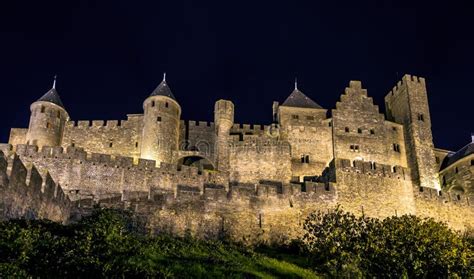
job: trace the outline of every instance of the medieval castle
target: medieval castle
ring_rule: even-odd
[[[228,100],[218,100],[214,107],[214,122],[181,120],[181,106],[164,79],[143,103],[144,114],[128,114],[126,120],[72,121],[60,99],[55,86],[31,105],[29,128],[11,128],[9,143],[0,145],[0,188],[1,194],[0,209],[2,218],[22,217],[45,218],[66,222],[89,212],[95,206],[132,209],[145,218],[151,231],[190,232],[198,236],[218,235],[224,232],[237,239],[283,241],[299,235],[304,218],[309,212],[320,209],[327,210],[337,205],[351,212],[381,218],[394,215],[412,214],[444,221],[454,228],[461,230],[474,228],[474,140],[456,152],[435,148],[432,141],[431,122],[425,78],[406,75],[385,97],[386,114],[382,114],[359,81],[351,81],[333,110],[323,108],[296,88],[283,103],[273,102],[273,123],[263,125],[234,123],[234,104]]]

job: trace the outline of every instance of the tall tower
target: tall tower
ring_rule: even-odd
[[[228,148],[230,136],[230,130],[234,123],[234,104],[230,101],[221,99],[215,103],[214,116],[215,121],[216,137],[216,153],[217,169],[223,171],[227,171],[229,168],[229,148]]]
[[[179,130],[179,125],[181,112],[181,108],[171,91],[166,81],[165,74],[162,81],[158,86],[143,103],[144,115],[144,122],[142,134],[141,153],[141,157],[147,159],[156,160],[158,165],[162,162],[169,163],[173,163],[173,152],[178,150]]]
[[[440,189],[431,128],[431,123],[425,79],[409,75],[404,75],[402,79],[385,98],[387,114],[387,118],[397,123],[403,124],[404,128],[405,140],[408,163],[411,170],[411,176],[417,186],[429,187],[431,188]]]
[[[26,143],[32,145],[37,145],[40,149],[44,146],[60,146],[62,141],[65,124],[69,119],[69,115],[65,109],[56,90],[56,78],[55,76],[52,88],[38,100],[30,105],[31,112],[28,130],[26,136]]]

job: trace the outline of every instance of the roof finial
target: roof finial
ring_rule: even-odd
[[[57,75],[54,76],[53,84],[52,88],[55,89],[56,87],[56,83]]]
[[[163,82],[166,82],[166,72],[164,72],[163,75]]]
[[[294,88],[296,90],[298,90],[297,85],[297,77],[295,77]]]

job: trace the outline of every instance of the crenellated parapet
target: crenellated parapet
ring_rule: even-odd
[[[417,83],[423,86],[426,86],[425,78],[416,76],[414,75],[405,74],[402,78],[402,80],[398,81],[396,85],[394,86],[392,90],[389,91],[385,98],[386,102],[390,102],[392,98],[396,98],[396,96],[400,91],[404,90],[404,88],[409,82],[412,83]]]
[[[414,191],[416,198],[431,202],[435,202],[444,205],[450,204],[455,205],[466,207],[470,207],[474,209],[474,196],[457,192],[448,192],[431,188],[425,187],[420,187]]]
[[[2,199],[1,218],[5,219],[16,218],[43,218],[63,222],[68,221],[72,203],[59,184],[54,181],[48,172],[42,175],[33,164],[28,169],[21,160],[19,156],[15,155],[11,158],[6,157],[0,150],[0,188]]]
[[[364,174],[370,176],[376,176],[380,177],[393,178],[405,180],[409,180],[410,178],[408,169],[401,166],[395,165],[380,164],[376,162],[371,162],[360,160],[356,160],[352,161],[347,159],[336,159],[335,167],[341,171],[351,173]]]

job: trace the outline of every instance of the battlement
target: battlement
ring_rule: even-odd
[[[9,155],[16,154],[30,158],[38,158],[43,159],[50,158],[68,160],[78,160],[80,165],[89,163],[95,166],[99,166],[130,169],[133,168],[140,170],[163,172],[176,175],[193,176],[208,176],[209,174],[205,172],[201,172],[198,168],[183,165],[179,166],[173,164],[161,163],[160,166],[156,166],[156,161],[139,158],[137,159],[131,157],[117,156],[113,156],[108,154],[90,153],[85,152],[82,148],[69,147],[65,149],[61,147],[44,147],[39,151],[37,146],[29,145],[16,145],[16,153],[11,145],[0,145],[0,150]]]
[[[425,200],[438,202],[444,204],[455,204],[465,206],[474,207],[474,197],[461,193],[447,192],[440,190],[435,189],[426,187],[419,187],[418,190],[415,190],[415,197]]]
[[[425,80],[425,78],[407,74],[405,74],[400,81],[398,81],[396,85],[389,92],[386,96],[385,98],[386,102],[395,96],[396,96],[399,91],[409,83],[416,83],[424,86],[426,85]]]
[[[64,192],[61,186],[54,181],[47,171],[43,176],[33,164],[28,169],[16,154],[11,158],[6,157],[2,151],[0,151],[0,172],[1,184],[0,191],[5,203],[7,215],[1,217],[8,218],[18,218],[32,215],[37,217],[50,219],[60,221],[66,221],[69,216],[69,212],[71,205],[71,201]]]
[[[409,172],[406,168],[396,165],[394,166],[359,160],[351,161],[347,159],[337,159],[336,162],[335,167],[340,170],[344,172],[350,172],[372,176],[376,176],[406,180],[409,180]]]
[[[189,120],[188,123],[189,127],[208,127],[214,129],[215,127],[215,126],[214,122],[204,121],[199,121]],[[182,126],[184,123],[185,125],[185,121],[181,121]]]
[[[76,128],[106,128],[104,129],[110,128],[125,127],[129,127],[135,123],[137,122],[137,120],[142,118],[142,115],[127,115],[129,119],[125,120],[71,120],[66,122],[66,127],[71,129]]]
[[[242,124],[234,123],[231,129],[232,132],[238,132],[236,131],[243,132],[255,132],[262,131],[266,130],[269,126],[270,125],[251,124]]]

